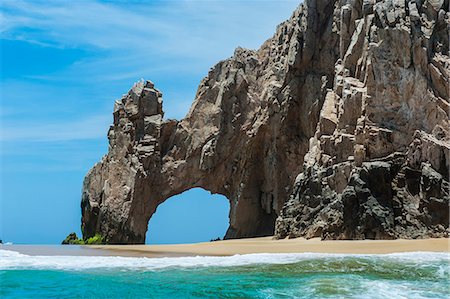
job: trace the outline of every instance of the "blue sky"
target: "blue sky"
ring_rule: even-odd
[[[215,63],[232,55],[237,46],[256,49],[275,32],[276,25],[288,18],[298,5],[298,1],[124,1],[38,1],[2,0],[0,6],[1,54],[0,109],[0,239],[17,243],[59,243],[71,230],[80,233],[80,197],[82,180],[89,168],[107,152],[106,132],[112,120],[113,101],[128,91],[132,84],[142,78],[152,80],[163,93],[165,117],[180,119],[186,114],[193,99],[199,82]],[[149,224],[153,234],[148,234],[148,243],[170,243],[208,240],[223,235],[228,225],[228,203],[226,199],[199,189],[194,189],[170,199],[160,206]]]

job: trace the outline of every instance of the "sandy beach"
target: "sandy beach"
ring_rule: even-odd
[[[185,256],[197,255],[226,256],[238,254],[263,253],[301,253],[305,252],[324,253],[370,254],[382,254],[404,252],[415,252],[419,251],[438,252],[450,252],[450,239],[445,238],[437,239],[428,239],[406,240],[401,239],[393,240],[355,240],[321,241],[319,238],[307,240],[303,238],[294,239],[276,240],[271,237],[262,237],[258,238],[240,239],[188,244],[160,245],[93,245],[88,248],[92,248],[111,251],[112,255],[129,255],[154,257],[169,256]]]
[[[229,256],[239,254],[264,253],[302,253],[306,252],[313,253],[370,254],[381,254],[405,252],[450,252],[450,238],[406,240],[402,239],[392,240],[343,240],[323,241],[318,238],[307,240],[303,238],[276,240],[272,237],[261,237],[257,238],[238,239],[218,241],[187,244],[153,245],[36,245],[0,245],[0,249],[16,251],[20,253],[34,256],[39,255],[50,256],[54,255],[65,256],[118,256],[141,257],[163,257],[202,256]]]

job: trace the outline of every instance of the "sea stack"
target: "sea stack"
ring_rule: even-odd
[[[230,200],[230,224],[225,239],[271,235],[278,237],[320,237],[324,239],[375,239],[449,237],[449,178],[450,156],[449,99],[450,64],[449,51],[450,1],[421,0],[341,1],[306,0],[287,21],[278,26],[275,34],[256,51],[238,48],[232,57],[216,64],[201,82],[189,112],[183,120],[164,120],[161,92],[149,81],[139,81],[114,105],[114,121],[108,133],[109,151],[89,172],[84,180],[82,196],[82,230],[84,239],[99,235],[108,243],[144,243],[148,222],[158,206],[170,197],[197,186],[225,196]]]

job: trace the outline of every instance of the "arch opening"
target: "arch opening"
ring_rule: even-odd
[[[218,238],[223,239],[229,226],[229,219],[230,205],[229,201],[225,196],[218,194],[212,194],[208,191],[202,188],[193,188],[176,195],[172,196],[159,205],[149,220],[146,235],[146,244],[168,244],[185,243],[206,242]]]

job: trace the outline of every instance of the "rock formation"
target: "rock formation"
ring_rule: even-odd
[[[235,238],[269,235],[275,232],[277,237],[378,238],[448,236],[449,114],[449,18],[448,0],[407,1],[402,0],[364,1],[340,1],[308,0],[297,9],[289,20],[279,25],[275,34],[256,51],[238,48],[233,57],[218,63],[201,82],[189,114],[180,121],[163,119],[162,95],[149,80],[139,82],[115,104],[113,124],[108,133],[110,147],[107,155],[88,172],[83,185],[82,202],[82,230],[84,239],[100,234],[109,243],[144,243],[149,219],[160,204],[170,197],[194,187],[200,187],[226,196],[230,202],[230,225],[225,238]]]
[[[393,1],[376,1],[349,2],[340,7],[340,19],[336,24],[340,33],[340,56],[336,63],[333,89],[328,90],[320,115],[315,134],[310,143],[302,174],[297,177],[292,195],[283,208],[276,226],[276,237],[320,237],[324,239],[407,238],[448,236],[449,230],[449,94],[449,16],[448,1]]]

